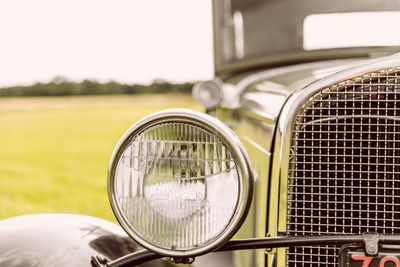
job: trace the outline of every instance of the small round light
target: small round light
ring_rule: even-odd
[[[204,107],[209,110],[215,108],[220,102],[223,96],[222,87],[222,83],[219,79],[215,79],[213,80],[208,80],[199,82],[195,84],[192,90],[192,94],[195,100]]]
[[[110,164],[108,181],[110,202],[118,221],[131,237],[146,248],[162,254],[173,256],[190,256],[205,253],[217,247],[232,236],[243,221],[248,210],[252,194],[252,177],[247,156],[238,139],[229,128],[211,116],[189,110],[177,109],[154,114],[133,125],[122,138],[114,151]]]

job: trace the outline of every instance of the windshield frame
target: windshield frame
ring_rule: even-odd
[[[212,0],[213,23],[214,55],[214,65],[215,75],[222,78],[231,76],[235,74],[264,68],[288,65],[292,64],[333,59],[355,58],[366,57],[375,57],[393,54],[400,51],[400,46],[370,46],[354,47],[323,49],[306,51],[306,50],[288,53],[278,54],[271,56],[262,56],[250,58],[245,58],[231,62],[227,62],[224,60],[227,50],[233,50],[234,40],[227,42],[223,38],[231,37],[224,27],[225,20],[228,12],[225,10],[230,10],[230,0]]]

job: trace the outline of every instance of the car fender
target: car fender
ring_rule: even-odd
[[[98,255],[110,260],[113,260],[143,248],[141,247],[129,237],[125,233],[119,226],[112,222],[102,219],[88,216],[67,214],[37,214],[35,215],[26,215],[0,220],[0,266],[19,267],[58,266],[56,267],[69,266],[82,267],[91,266],[91,257]],[[172,266],[172,263],[164,260],[156,260],[140,266]]]

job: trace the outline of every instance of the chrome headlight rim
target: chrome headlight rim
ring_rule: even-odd
[[[197,111],[186,109],[170,109],[151,114],[131,126],[121,138],[117,144],[112,154],[108,170],[107,187],[108,185],[108,195],[111,207],[117,220],[127,234],[144,247],[150,250],[163,255],[181,257],[202,255],[217,248],[222,245],[232,237],[237,231],[244,221],[250,208],[253,194],[253,176],[249,158],[245,149],[239,139],[228,126],[217,119],[206,114]],[[146,238],[133,228],[119,206],[116,198],[114,182],[115,175],[120,157],[129,142],[136,136],[159,123],[180,122],[188,123],[212,133],[220,139],[225,147],[229,150],[237,166],[239,189],[237,204],[227,227],[219,234],[200,247],[186,250],[174,250],[164,248],[146,241]]]

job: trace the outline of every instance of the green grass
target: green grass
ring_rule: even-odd
[[[156,111],[169,108],[181,107],[201,110],[201,108],[191,100],[190,96],[182,95],[149,95],[145,96],[106,96],[74,97],[26,98],[14,98],[0,99],[0,219],[24,214],[53,212],[74,213],[90,215],[110,219],[114,219],[107,197],[106,178],[108,163],[114,147],[124,132],[135,122],[144,116]]]

